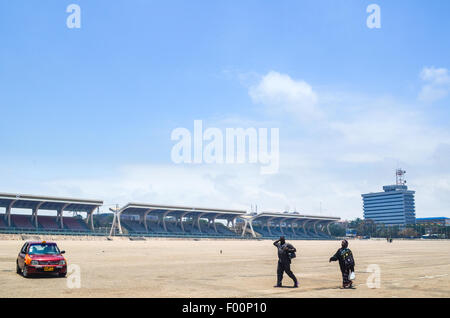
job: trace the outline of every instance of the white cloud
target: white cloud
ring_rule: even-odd
[[[375,155],[370,153],[346,153],[337,158],[339,160],[350,163],[373,163],[381,161],[384,159],[382,156]]]
[[[450,78],[448,74],[448,70],[445,68],[425,67],[422,71],[420,76],[422,80],[427,81],[433,82],[435,84],[449,84],[450,82]]]
[[[410,185],[416,192],[416,209],[418,217],[432,216],[439,217],[445,216],[449,218],[450,194],[450,174],[448,171],[441,173],[429,173],[428,171],[424,171],[417,176]]]
[[[321,113],[317,107],[318,97],[309,84],[304,81],[292,79],[289,75],[281,74],[277,72],[271,71],[263,77],[257,85],[250,87],[249,94],[252,99],[255,103],[265,105],[272,112],[287,112],[295,115],[300,119],[308,119],[320,117]]]
[[[419,94],[419,100],[424,102],[431,103],[444,98],[449,94],[450,88],[450,77],[446,68],[425,67],[422,71],[420,75],[420,79],[426,83],[422,88]]]
[[[375,163],[390,159],[417,164],[425,162],[430,159],[439,143],[450,143],[450,134],[448,130],[437,127],[429,122],[424,114],[418,111],[409,103],[404,103],[391,96],[373,97],[358,93],[334,92],[328,88],[323,92],[315,89],[305,82],[293,80],[289,75],[271,71],[261,79],[258,85],[250,87],[249,94],[255,103],[262,103],[289,115],[296,109],[297,115],[304,114],[300,119],[312,114],[323,114],[311,123],[300,122],[299,128],[303,130],[301,137],[306,138],[303,132],[307,133],[310,142],[303,143],[301,147],[308,148],[306,153],[300,154],[303,160],[307,154],[316,153],[316,158],[325,152],[333,153],[333,160],[351,163]],[[446,69],[425,68],[422,72],[421,78],[437,85],[445,85],[448,81],[448,75]],[[289,128],[283,123],[279,126],[285,131]],[[300,107],[294,108],[295,105],[309,105],[304,108]],[[280,140],[281,144],[287,143],[286,138]],[[295,151],[287,150],[286,153],[293,152],[295,157]],[[289,149],[303,149],[291,147]]]
[[[361,112],[351,120],[342,120],[330,123],[330,128],[338,134],[335,139],[336,144],[340,146],[342,150],[347,151],[352,154],[350,157],[346,155],[342,157],[345,161],[364,162],[362,161],[371,162],[381,161],[387,158],[394,158],[401,161],[406,161],[412,164],[420,164],[425,162],[432,157],[437,147],[442,143],[446,143],[450,142],[450,133],[446,130],[435,126],[423,119],[423,114],[406,111],[395,107],[391,103],[382,105],[381,101],[378,105],[379,109],[375,111],[369,110]]]

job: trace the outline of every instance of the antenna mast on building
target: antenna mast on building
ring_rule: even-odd
[[[396,172],[396,185],[406,185],[406,181],[405,177],[406,171],[401,169],[397,169]]]

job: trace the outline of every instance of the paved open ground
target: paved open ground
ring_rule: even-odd
[[[294,272],[299,278],[301,285],[299,289],[285,288],[273,289],[276,279],[276,250],[270,241],[161,240],[133,241],[116,240],[112,241],[57,241],[61,249],[66,250],[66,257],[69,263],[79,265],[81,269],[81,289],[68,289],[65,278],[35,278],[27,279],[15,273],[15,260],[23,241],[18,240],[0,241],[0,297],[450,297],[450,241],[394,241],[391,245],[384,241],[349,241],[356,259],[356,290],[340,290],[341,278],[337,263],[329,263],[328,259],[339,247],[339,241],[292,241],[299,251],[292,267]],[[367,267],[371,264],[378,264],[381,270],[381,285],[379,289],[367,288],[366,283],[368,276]],[[286,276],[285,284],[291,286],[291,281]]]

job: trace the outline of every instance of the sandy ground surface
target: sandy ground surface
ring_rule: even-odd
[[[340,290],[341,278],[337,263],[329,263],[328,258],[338,249],[339,241],[292,241],[299,251],[298,256],[293,262],[292,269],[299,279],[301,285],[299,289],[285,288],[272,288],[276,281],[276,250],[271,241],[203,241],[185,240],[111,241],[57,241],[61,249],[66,250],[66,257],[69,263],[79,265],[81,270],[81,289],[67,288],[67,278],[42,277],[26,279],[15,273],[15,260],[23,241],[0,241],[0,297],[450,297],[450,241],[394,241],[391,245],[384,241],[350,241],[350,247],[354,253],[357,264],[356,270],[355,290]],[[366,283],[371,273],[366,270],[370,264],[378,264],[381,270],[381,283],[378,289],[369,288]],[[293,283],[286,276],[284,282],[289,287]]]

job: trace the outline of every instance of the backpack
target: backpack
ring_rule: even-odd
[[[289,259],[291,259],[291,260],[295,258],[296,258],[296,252],[289,252],[288,255]]]
[[[291,260],[293,259],[296,258],[296,253],[294,252],[288,252],[286,253],[290,261]],[[288,244],[284,245],[287,246],[287,245]]]
[[[354,261],[353,255],[350,249],[346,248],[341,250],[341,254],[340,252],[343,262],[344,266],[348,268],[354,266],[355,262]]]

